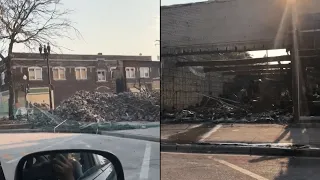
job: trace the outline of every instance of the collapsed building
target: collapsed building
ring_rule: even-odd
[[[238,119],[257,113],[263,114],[272,111],[269,117],[277,118],[280,114],[293,116],[296,122],[306,117],[318,115],[316,110],[319,103],[319,76],[320,68],[317,62],[319,56],[318,45],[320,10],[319,2],[312,0],[304,3],[286,0],[281,1],[271,0],[237,0],[229,1],[212,1],[166,6],[161,7],[161,65],[162,69],[161,80],[161,106],[163,118],[170,116],[187,117],[205,119],[214,119],[233,116]],[[247,52],[262,50],[266,51],[284,48],[286,54],[274,57],[266,56],[258,58],[252,57]]]

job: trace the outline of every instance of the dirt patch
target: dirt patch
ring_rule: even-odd
[[[203,125],[193,128],[192,128],[180,133],[174,134],[170,136],[166,139],[161,139],[161,142],[174,143],[179,143],[183,144],[188,143],[195,143],[199,141],[203,135],[212,129],[215,125],[213,125],[203,124]],[[161,132],[162,134],[162,130],[161,128]]]

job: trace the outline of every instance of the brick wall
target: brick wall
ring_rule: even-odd
[[[151,57],[147,56],[113,56],[91,55],[58,55],[54,54],[49,61],[50,66],[51,80],[54,90],[54,105],[59,105],[61,101],[69,97],[79,90],[84,90],[89,91],[98,90],[104,92],[115,92],[115,80],[111,76],[110,68],[118,66],[120,67],[120,72],[124,74],[123,69],[125,61],[139,61],[130,65],[137,67],[140,67],[139,63],[146,67],[150,61],[151,63]],[[21,90],[26,83],[23,79],[24,74],[28,76],[28,67],[42,67],[42,80],[29,80],[27,81],[30,87],[31,88],[44,87],[48,87],[48,74],[46,62],[40,58],[38,54],[24,53],[16,53],[12,61],[13,71],[13,77],[14,87],[17,91]],[[52,74],[52,67],[65,67],[65,72],[66,80],[54,80]],[[83,80],[77,80],[75,74],[75,67],[87,67],[87,79]],[[97,70],[106,70],[106,81],[98,81]],[[153,70],[153,66],[150,74],[150,78],[146,79],[152,84],[153,73],[157,72],[157,70]],[[0,86],[1,91],[4,91],[8,89],[7,83]]]

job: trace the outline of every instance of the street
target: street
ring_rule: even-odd
[[[125,174],[125,178],[129,180],[143,179],[160,180],[160,143],[138,140],[100,135],[84,134],[69,134],[31,133],[24,133],[22,134],[0,134],[0,159],[3,166],[6,179],[13,179],[15,168],[20,158],[26,154],[38,151],[57,149],[86,148],[91,149],[106,150],[111,152],[119,158],[122,164]]]
[[[194,154],[172,153],[161,152],[161,179],[164,180],[181,179],[190,180],[199,179],[204,180],[208,179],[223,180],[228,179],[247,180],[251,179],[266,180],[302,180],[306,179],[311,180],[315,180],[320,178],[320,158],[314,158],[276,157],[237,155],[215,154]]]

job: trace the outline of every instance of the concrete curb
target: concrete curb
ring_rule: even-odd
[[[207,144],[203,145],[195,144],[161,144],[161,152],[171,152],[194,153],[201,153],[206,154],[204,153],[213,154],[237,154],[256,155],[279,156],[313,157],[320,157],[320,149],[292,149],[288,148],[270,147],[252,147],[248,146],[226,145],[221,145]]]
[[[45,131],[40,129],[1,129],[0,131],[0,135],[2,133],[23,133],[38,132],[47,132],[49,131]]]
[[[101,135],[106,135],[111,136],[124,138],[135,139],[149,141],[156,142],[160,142],[160,137],[145,136],[141,135],[131,134],[119,133],[115,132],[101,131]]]

